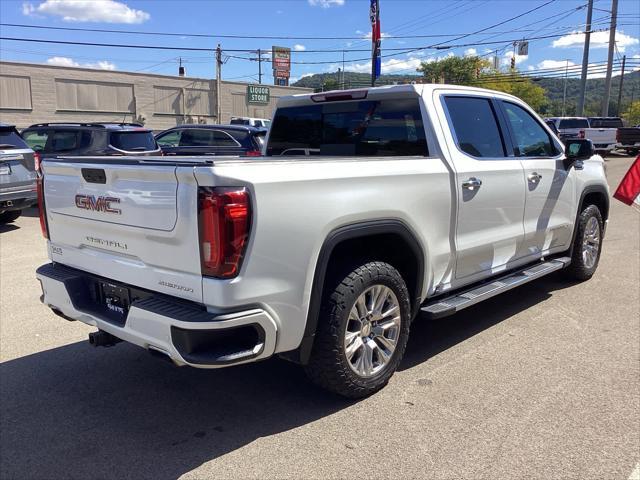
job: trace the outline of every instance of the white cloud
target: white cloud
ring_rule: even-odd
[[[464,51],[464,56],[476,56],[477,54],[477,50],[474,48],[468,48],[468,49]]]
[[[61,57],[55,56],[47,59],[46,63],[50,65],[60,66],[67,67],[76,67],[91,68],[105,70],[116,70],[116,65],[113,63],[105,60],[92,63],[85,63],[81,64],[68,57]]]
[[[553,41],[552,46],[555,48],[565,48],[578,47],[582,48],[584,44],[584,34],[580,32],[572,32]],[[608,48],[608,45],[610,33],[609,31],[599,31],[591,34],[590,41],[590,48]],[[640,40],[629,35],[624,34],[622,31],[616,31],[615,39],[617,47],[619,51],[624,51],[626,47],[639,44]]]
[[[293,46],[293,50],[296,51],[302,51],[306,50],[306,47],[304,45],[300,44],[296,44]]]
[[[329,8],[333,6],[342,6],[345,4],[345,0],[308,0],[309,5],[314,6],[319,6],[323,8]]]
[[[552,60],[544,60],[538,63],[537,66],[540,70],[541,69],[565,68],[567,65],[567,60]],[[570,67],[577,65],[573,62],[569,60],[568,65]]]
[[[70,22],[120,23],[125,24],[137,24],[145,22],[150,18],[150,14],[141,10],[132,9],[124,3],[113,0],[47,0],[37,5],[30,3],[23,3],[22,10],[24,15],[46,15],[60,17],[65,21]]]

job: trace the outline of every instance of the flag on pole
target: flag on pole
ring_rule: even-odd
[[[615,198],[628,205],[633,205],[640,208],[640,154],[634,162],[629,170],[624,177],[614,194],[614,198]]]
[[[372,87],[375,83],[375,80],[380,77],[381,73],[381,31],[379,13],[379,0],[370,0],[370,18],[372,26],[372,66],[371,75]]]

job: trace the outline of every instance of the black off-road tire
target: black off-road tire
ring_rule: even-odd
[[[578,218],[576,235],[575,236],[570,266],[564,270],[565,276],[573,280],[582,281],[590,279],[594,274],[598,266],[602,248],[604,229],[604,224],[601,213],[597,206],[593,205],[586,205],[583,209]],[[594,264],[591,266],[586,265],[583,255],[583,244],[586,226],[591,218],[596,218],[598,224],[599,238],[600,240],[597,252],[597,257]]]
[[[372,394],[384,387],[397,368],[404,354],[409,334],[411,315],[410,298],[405,282],[399,272],[392,265],[382,262],[370,262],[356,268],[350,273],[342,278],[328,279],[327,287],[332,289],[324,297],[314,343],[309,363],[304,367],[308,376],[316,385],[347,398],[361,398]],[[344,339],[350,310],[360,295],[370,287],[379,284],[391,289],[397,298],[400,309],[401,320],[396,348],[384,369],[369,377],[360,376],[350,368],[344,349]]]
[[[13,222],[18,218],[19,218],[21,214],[21,210],[15,210],[6,212],[0,214],[0,224],[12,223]]]

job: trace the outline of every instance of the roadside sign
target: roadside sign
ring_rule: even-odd
[[[283,71],[290,71],[291,48],[272,46],[272,66],[274,70]]]
[[[248,104],[268,104],[270,101],[270,91],[269,87],[262,86],[258,85],[247,85],[246,99]]]
[[[290,72],[286,70],[274,70],[274,77],[279,78],[289,78],[290,76]]]
[[[528,54],[528,41],[518,42],[518,56],[527,56]]]

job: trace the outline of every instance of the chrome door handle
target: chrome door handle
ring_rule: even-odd
[[[477,189],[482,185],[482,181],[476,178],[476,177],[472,177],[462,183],[462,188],[466,189],[467,190],[473,191]]]
[[[530,183],[535,184],[539,183],[542,178],[542,175],[541,175],[536,172],[532,172],[534,173],[529,174],[527,178]]]

